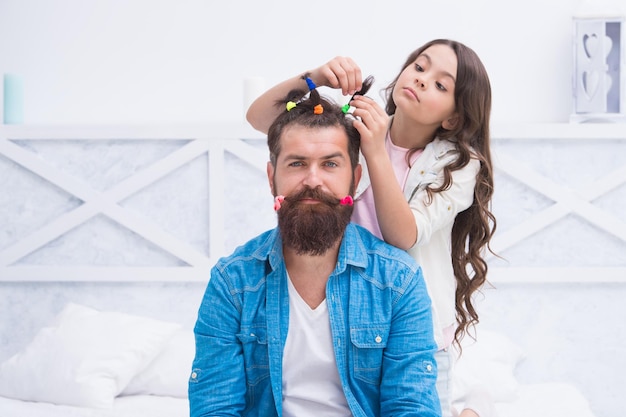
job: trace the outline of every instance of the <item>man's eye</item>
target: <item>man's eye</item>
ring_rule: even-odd
[[[332,161],[329,161],[325,163],[326,166],[333,167],[337,167],[338,165],[337,163]]]
[[[296,167],[303,166],[304,164],[304,163],[300,161],[297,161],[290,163],[289,166]]]

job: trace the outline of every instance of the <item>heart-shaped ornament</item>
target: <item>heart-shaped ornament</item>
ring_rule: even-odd
[[[595,33],[590,35],[586,34],[583,35],[583,48],[585,53],[589,59],[592,59],[596,54],[598,50],[599,44],[598,36]]]
[[[590,101],[597,92],[600,80],[600,74],[596,71],[584,71],[582,74],[582,82],[584,91],[587,96]]]

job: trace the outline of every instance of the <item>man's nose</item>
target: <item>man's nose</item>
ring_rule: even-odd
[[[307,171],[305,177],[303,181],[303,183],[311,188],[315,188],[320,185],[321,185],[321,179],[319,174],[319,168],[315,166],[310,166]]]

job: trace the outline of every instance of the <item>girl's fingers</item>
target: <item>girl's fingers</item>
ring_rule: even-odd
[[[340,59],[338,63],[341,67],[341,71],[345,76],[344,82],[341,85],[343,95],[353,94],[357,91],[361,89],[362,85],[362,74],[360,69],[352,59],[345,57],[347,58]]]
[[[379,104],[367,97],[358,97],[350,103],[354,106],[353,115],[358,119],[353,123],[361,135],[361,144],[362,150],[366,153],[371,149],[377,149],[384,141],[388,127],[389,117]]]
[[[326,85],[332,88],[341,88],[343,95],[353,94],[361,88],[362,84],[362,79],[361,70],[351,58],[347,57],[335,57],[320,68],[321,75],[326,81]]]
[[[388,116],[383,108],[377,103],[369,97],[357,96],[351,101],[350,105],[355,108],[354,113],[355,116],[363,117],[364,116],[369,116],[372,121],[374,119],[379,120],[386,122],[388,120]]]

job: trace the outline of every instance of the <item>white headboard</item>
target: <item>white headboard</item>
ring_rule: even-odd
[[[593,283],[626,282],[626,124],[539,124],[503,125],[493,127],[492,144],[496,180],[493,208],[499,224],[492,245],[496,252],[506,258],[506,262],[490,257],[490,281],[501,283],[565,283],[582,282]]]
[[[265,170],[268,154],[263,136],[242,123],[171,126],[0,126],[0,204],[4,216],[0,221],[0,281],[207,281],[208,271],[217,258],[232,251],[236,245],[275,224]],[[626,124],[524,124],[493,127],[493,150],[496,175],[494,210],[499,224],[492,247],[507,260],[490,257],[490,282],[626,282]],[[180,175],[178,182],[170,177]]]
[[[0,126],[0,201],[3,213],[0,238],[0,281],[207,281],[209,270],[216,260],[253,235],[273,226],[274,214],[265,172],[268,155],[264,137],[241,124],[190,126]]]

